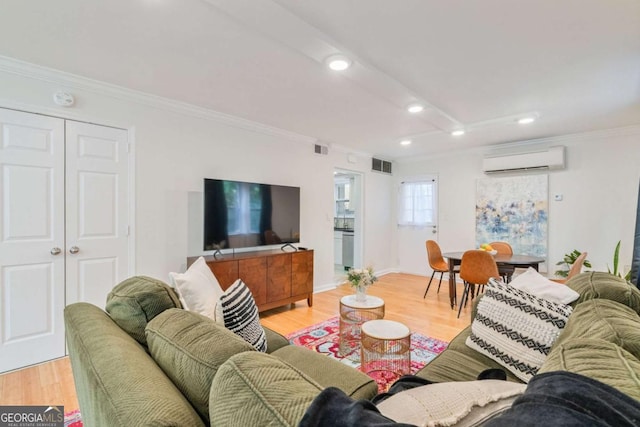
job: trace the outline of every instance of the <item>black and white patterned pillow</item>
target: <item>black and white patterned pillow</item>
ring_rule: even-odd
[[[470,336],[466,340],[467,346],[489,357],[504,366],[525,382],[529,381],[537,372],[544,362],[553,344],[564,327],[572,311],[572,307],[540,298],[491,278],[486,290],[477,307],[477,313],[472,323]]]
[[[259,351],[266,352],[267,348],[266,334],[259,320],[258,310],[251,292],[242,281],[239,279],[226,290],[220,298],[219,303],[219,307],[221,314],[221,318],[226,328],[237,334]]]

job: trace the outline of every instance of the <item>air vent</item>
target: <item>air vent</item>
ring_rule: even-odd
[[[324,155],[328,155],[328,146],[323,145],[319,144],[314,144],[314,153],[317,154]]]
[[[392,164],[391,162],[375,158],[372,158],[372,170],[390,174],[392,173]]]

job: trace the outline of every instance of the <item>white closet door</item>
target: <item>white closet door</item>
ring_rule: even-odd
[[[65,293],[64,186],[64,120],[0,109],[0,366],[0,372],[14,369],[65,355],[63,315]]]
[[[67,304],[79,301],[89,302],[104,309],[108,293],[118,283],[128,276],[128,170],[127,131],[84,123],[66,121],[66,169],[67,183],[66,187],[67,285]]]

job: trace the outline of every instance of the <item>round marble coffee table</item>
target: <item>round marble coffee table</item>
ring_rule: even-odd
[[[411,333],[409,328],[400,322],[388,320],[372,320],[361,324],[361,371],[369,375],[376,376],[384,376],[387,384],[391,384],[400,377],[411,373]]]

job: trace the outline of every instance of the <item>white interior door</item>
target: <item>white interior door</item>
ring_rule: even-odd
[[[51,359],[64,356],[65,350],[63,315],[65,293],[64,236],[64,121],[60,119],[0,109],[0,337],[0,372],[10,370]]]
[[[101,308],[105,307],[107,294],[115,285],[126,278],[128,274],[128,174],[127,131],[79,122],[66,121],[66,239],[67,304],[80,301],[89,302]]]

